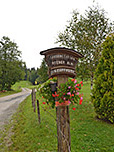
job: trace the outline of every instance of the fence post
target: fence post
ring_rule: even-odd
[[[33,90],[33,98],[34,96],[33,100],[34,98],[33,102],[34,108],[34,112],[36,112],[36,104],[35,103],[36,99],[36,95],[35,88]]]
[[[41,121],[40,120],[40,111],[39,104],[39,100],[37,100],[37,109],[38,115],[38,119],[39,125]]]
[[[33,88],[31,93],[32,103],[32,108],[33,106]]]
[[[35,89],[32,89],[32,94],[31,92],[32,98],[32,105],[34,109],[34,112],[36,112],[36,107],[35,103],[36,99],[36,94]]]

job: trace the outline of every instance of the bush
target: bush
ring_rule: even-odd
[[[95,75],[95,84],[92,93],[92,101],[94,105],[95,111],[97,114],[98,118],[99,118],[103,119],[108,120],[113,123],[114,123],[114,34],[110,34],[106,39],[104,43],[102,45],[103,49],[101,59],[100,57],[99,63],[96,70]]]

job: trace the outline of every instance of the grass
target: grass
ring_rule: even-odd
[[[16,93],[21,92],[22,88],[30,88],[35,87],[30,83],[32,82],[26,81],[19,81],[21,82],[17,82],[10,88],[13,90],[2,93],[0,93],[0,97],[6,96],[9,95]]]
[[[56,130],[56,123],[54,119],[50,116],[49,111],[56,119],[55,112],[56,114],[55,109],[51,109],[42,104],[43,99],[40,98],[41,121],[41,124],[38,124],[37,112],[35,113],[34,114],[33,109],[31,101],[31,96],[29,96],[25,101],[21,103],[16,114],[13,116],[13,120],[6,129],[7,129],[6,132],[1,139],[2,144],[0,146],[0,151],[7,152],[7,151],[14,152],[56,152],[57,150],[57,145]],[[89,82],[85,82],[82,91],[84,95],[84,100],[82,105],[76,105],[76,111],[73,111],[72,108],[74,106],[70,106],[70,117],[71,140],[71,151],[74,152],[89,152],[87,151],[96,152],[114,152],[114,125],[95,119],[95,115],[93,106],[90,101],[90,86]],[[5,140],[5,142],[3,142],[5,137],[8,136],[7,131],[13,126],[12,132],[14,133],[11,137],[11,142],[14,144],[8,144],[9,140]],[[6,144],[7,144],[11,145],[7,147]],[[45,107],[44,108],[43,110],[41,106]],[[37,94],[37,98],[39,98],[38,96]]]

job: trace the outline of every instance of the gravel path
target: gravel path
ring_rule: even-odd
[[[3,97],[0,98],[0,129],[2,129],[5,124],[7,124],[13,113],[17,111],[15,110],[19,107],[18,106],[25,98],[31,94],[31,90],[30,90],[26,88],[24,89],[23,87],[22,92],[15,94]]]

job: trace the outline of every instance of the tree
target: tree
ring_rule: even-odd
[[[38,83],[42,83],[48,80],[48,70],[45,60],[43,58],[40,68],[38,70],[38,75],[39,77],[37,79]]]
[[[11,86],[12,85],[17,81],[22,79],[24,77],[23,64],[23,63],[20,58],[21,58],[21,51],[18,50],[18,48],[17,44],[13,42],[7,37],[3,36],[3,37],[0,42],[0,84],[1,84],[0,88],[1,90],[5,89],[10,90]]]
[[[108,36],[102,46],[103,48],[102,54],[97,67],[95,74],[95,83],[94,88],[92,92],[92,101],[94,105],[95,109],[96,112],[98,117],[103,119],[111,121],[113,124],[114,122],[114,33]]]
[[[30,78],[29,76],[30,83],[31,81],[34,85],[37,78],[38,78],[38,74],[37,70],[34,69],[36,68],[31,68],[30,73]]]
[[[93,80],[94,72],[98,63],[101,54],[102,48],[101,49],[101,44],[105,39],[105,38],[113,29],[113,24],[109,22],[109,20],[106,16],[106,14],[104,10],[99,8],[98,4],[97,6],[95,6],[89,7],[89,9],[85,11],[85,15],[80,15],[77,11],[73,11],[73,14],[71,20],[69,21],[69,25],[67,25],[64,31],[59,33],[57,40],[57,43],[61,43],[59,44],[78,51],[84,55],[84,58],[81,59],[79,63],[80,63],[78,69],[82,71],[85,70],[87,74],[88,72],[87,78],[89,74],[89,76],[91,79],[91,88],[93,85]],[[86,65],[85,67],[82,65]]]

